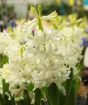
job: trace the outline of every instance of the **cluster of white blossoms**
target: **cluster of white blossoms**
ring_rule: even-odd
[[[0,73],[2,79],[5,79],[8,84],[9,82],[10,87],[9,87],[12,94],[17,94],[15,95],[22,93],[25,88],[26,88],[26,84],[30,84],[30,83],[34,84],[34,89],[39,88],[41,88],[45,86],[49,86],[51,83],[55,83],[59,86],[62,86],[63,82],[65,82],[68,78],[69,80],[69,75],[71,71],[71,67],[74,71],[75,76],[78,72],[76,65],[80,60],[82,57],[81,53],[83,48],[82,49],[81,43],[82,45],[82,38],[84,33],[82,28],[79,27],[75,25],[73,26],[66,26],[61,29],[59,29],[49,28],[45,26],[43,27],[43,31],[39,30],[38,27],[37,22],[32,22],[35,20],[31,20],[33,21],[27,23],[22,26],[19,26],[15,29],[14,29],[13,33],[1,33],[0,36],[0,53],[5,55],[8,56],[9,61],[8,62],[8,63],[3,65],[3,69],[2,67]]]

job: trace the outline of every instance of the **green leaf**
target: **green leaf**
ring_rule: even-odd
[[[21,100],[17,102],[16,101],[16,105],[24,105],[23,101],[24,102],[25,101]],[[26,104],[25,103],[25,105],[26,105]]]
[[[30,84],[27,85],[27,88],[29,92],[33,91],[34,87],[34,85],[30,83]]]
[[[0,54],[0,68],[2,68],[4,64],[8,63],[8,57],[5,55]]]
[[[47,98],[47,100],[49,104],[50,105],[60,105],[60,97],[59,93],[58,88],[56,85],[56,83],[55,85],[54,83],[50,85],[50,87],[45,88],[44,91]]]
[[[36,89],[35,92],[35,104],[33,105],[41,105],[41,90],[40,89]]]
[[[0,105],[4,105],[4,101],[2,95],[0,93]]]
[[[13,102],[11,102],[11,100],[9,100],[9,96],[8,95],[11,95],[9,94],[9,84],[8,83],[6,83],[4,79],[2,80],[2,86],[3,86],[3,94],[2,97],[3,97],[4,105],[14,105]],[[8,95],[7,94],[8,94]]]
[[[30,9],[32,14],[37,17],[38,15],[37,11],[35,7],[31,6],[31,8]]]
[[[42,12],[42,6],[40,5],[38,5],[38,15],[41,16]]]
[[[8,99],[10,98],[6,95],[4,95],[3,99],[4,97],[4,101],[5,105],[15,105],[11,102],[12,101]]]
[[[66,81],[66,92],[67,92],[65,100],[65,105],[75,105],[76,103],[76,92],[77,94],[76,89],[76,81],[72,78],[74,78],[73,72],[73,68],[72,70],[71,68],[70,79]]]
[[[44,100],[41,100],[41,105],[46,105]]]
[[[3,91],[3,95],[4,95],[9,92],[9,84],[5,82],[4,78],[2,81]]]
[[[24,98],[23,102],[24,104],[22,105],[31,105],[31,102],[29,94],[27,90],[24,90],[24,94],[23,98]]]
[[[38,15],[38,23],[39,29],[43,31],[43,27],[41,21],[41,19]]]

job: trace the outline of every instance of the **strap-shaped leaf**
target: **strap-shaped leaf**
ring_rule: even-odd
[[[59,96],[58,86],[57,88],[56,84],[52,83],[54,84],[51,84],[49,88],[48,87],[44,89],[46,95],[49,105],[60,105],[60,99],[59,101],[60,95]]]
[[[36,89],[35,92],[35,104],[33,105],[41,105],[41,90],[40,89]]]
[[[29,94],[27,90],[24,90],[24,95],[23,99],[24,97],[23,105],[31,105],[31,102]]]

